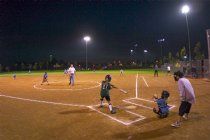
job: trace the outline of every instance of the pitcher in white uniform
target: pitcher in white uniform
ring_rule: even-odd
[[[69,76],[69,85],[75,86],[74,85],[74,77],[76,73],[76,70],[73,66],[73,64],[71,64],[68,70]]]

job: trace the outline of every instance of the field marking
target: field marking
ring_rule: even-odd
[[[122,100],[127,103],[128,103],[141,107],[145,108],[150,109],[152,110],[153,108],[146,106],[145,106],[141,104],[134,103],[128,100]],[[137,99],[139,98],[135,98],[133,99]]]
[[[127,92],[128,94],[128,92],[124,90],[119,88],[119,90],[126,94]]]
[[[100,106],[98,105],[93,105],[93,106],[89,106],[87,107],[99,113],[100,114],[101,114],[111,119],[112,120],[117,121],[117,122],[127,126],[139,121],[140,121],[146,118],[147,117],[134,113],[135,112],[125,111],[131,114],[139,117],[140,118],[133,121],[127,122],[126,122],[118,119],[114,117],[113,116],[115,115],[112,116],[104,113],[98,110],[93,107],[94,106]]]
[[[138,98],[138,73],[136,76],[136,98]]]
[[[102,85],[101,84],[101,83],[93,81],[77,81],[80,82],[90,82],[98,84],[98,85],[86,88],[74,89],[63,89],[65,88],[59,89],[52,89],[54,88],[49,89],[41,88],[42,87],[37,87],[38,84],[33,85],[33,88],[41,90],[49,90],[53,91],[62,90],[68,90],[77,91],[91,89],[96,88]],[[48,84],[53,83],[62,83],[60,82],[51,82]]]
[[[146,86],[149,87],[149,86],[145,78],[144,77],[143,75],[142,78]]]
[[[69,104],[56,102],[52,102],[40,100],[31,99],[23,98],[12,96],[11,96],[0,94],[0,97],[4,97],[12,99],[21,100],[25,101],[34,102],[48,104],[58,105],[69,106],[84,107],[88,107],[86,105],[74,104]]]
[[[145,119],[146,117],[133,112],[126,110],[126,112],[128,112],[137,116]]]
[[[65,106],[76,107],[85,107],[95,111],[113,120],[118,122],[119,123],[126,125],[130,125],[131,124],[142,120],[146,118],[146,117],[143,116],[129,111],[125,111],[127,112],[134,115],[139,117],[140,118],[133,121],[127,122],[127,123],[111,116],[112,115],[109,115],[97,110],[98,109],[92,108],[95,106],[99,106],[99,104],[97,105],[92,105],[86,106],[88,105],[73,104],[69,104],[56,102],[52,102],[40,100],[31,99],[23,98],[12,96],[5,95],[0,93],[0,97],[3,97],[11,99],[26,101],[40,103],[48,104],[59,105]]]
[[[131,100],[140,100],[152,103],[154,103],[154,101],[141,98],[131,98],[123,100],[124,102],[132,104],[138,106],[152,110],[154,108],[150,107],[140,104],[135,103],[130,101]],[[170,110],[174,108],[175,107],[177,106],[168,104]]]

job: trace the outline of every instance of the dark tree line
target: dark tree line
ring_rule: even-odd
[[[111,69],[129,69],[133,68],[133,69],[137,68],[148,67],[153,67],[154,63],[158,61],[159,65],[164,65],[162,64],[166,63],[175,64],[180,62],[178,61],[186,61],[188,60],[188,56],[187,51],[185,46],[183,46],[179,51],[174,54],[170,52],[167,53],[169,54],[162,59],[157,57],[153,59],[155,60],[153,61],[149,61],[146,63],[143,61],[138,61],[137,59],[136,63],[129,60],[130,61],[113,60],[112,62],[102,63],[88,63],[88,70],[92,70]],[[42,61],[29,63],[23,62],[17,62],[12,65],[6,66],[0,64],[0,72],[5,71],[7,72],[12,71],[18,71],[47,70],[62,70],[66,69],[71,65],[69,64],[73,63],[75,67],[79,70],[84,70],[85,68],[85,64],[84,62],[70,62],[62,60],[56,60],[51,54],[49,60]],[[195,44],[195,45],[192,53],[194,57],[192,57],[194,61],[195,60],[201,60],[205,58],[203,53],[202,50],[201,43],[199,42]]]

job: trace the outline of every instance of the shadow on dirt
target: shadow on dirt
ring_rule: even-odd
[[[112,136],[116,138],[117,139],[142,139],[146,140],[149,139],[153,139],[161,137],[166,136],[175,132],[176,128],[171,127],[170,124],[169,124],[160,128],[159,126],[157,129],[153,129],[153,126],[151,126],[151,130],[143,132],[136,133],[132,134],[130,134],[130,132],[125,133],[127,132],[119,133]],[[189,120],[182,122],[186,124],[185,127],[188,124],[192,124],[190,123],[201,120],[203,117],[202,115],[197,112],[193,112],[189,115],[191,116]],[[146,119],[144,122],[137,123],[133,125],[137,126],[142,126],[143,128],[143,124],[154,122],[160,121],[160,124],[163,119],[154,119],[154,117]],[[172,116],[176,115],[176,113],[173,113]]]
[[[65,115],[71,114],[74,113],[90,113],[90,111],[92,110],[88,109],[84,108],[86,109],[79,109],[66,111],[59,112],[58,114]]]
[[[168,134],[173,133],[173,130],[170,125],[168,125],[166,126],[161,128],[150,130],[151,131],[142,132],[130,135],[129,133],[119,133],[113,136],[114,137],[117,139],[126,139],[124,138],[131,139],[144,139],[144,140],[148,139],[152,139],[168,135]]]

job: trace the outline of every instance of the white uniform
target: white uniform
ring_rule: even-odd
[[[169,65],[167,68],[168,73],[169,72],[170,72],[171,69]]]
[[[74,74],[76,70],[74,67],[70,67],[68,70],[69,74]]]
[[[76,70],[73,66],[68,69],[68,73],[70,74],[69,85],[74,85],[74,75],[76,71]]]

